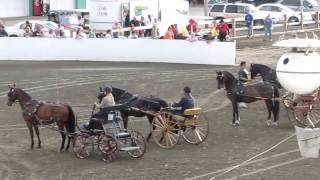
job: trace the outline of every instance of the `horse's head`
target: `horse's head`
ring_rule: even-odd
[[[224,73],[223,75],[222,71],[216,71],[217,75],[216,79],[218,84],[217,89],[221,89],[224,85]]]
[[[259,73],[259,69],[254,65],[256,64],[252,64],[251,63],[250,68],[251,79],[254,79]]]
[[[7,104],[8,106],[12,106],[12,104],[13,104],[17,101],[18,97],[18,93],[16,87],[15,89],[15,85],[11,86],[9,84],[9,91],[7,95],[8,95],[8,99]]]

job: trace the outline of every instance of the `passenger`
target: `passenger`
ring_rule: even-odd
[[[178,103],[173,103],[172,107],[176,107],[173,109],[175,110],[174,113],[179,115],[183,115],[185,109],[189,109],[194,108],[194,98],[191,94],[191,88],[189,86],[185,86],[187,87],[184,87],[183,92],[184,90],[184,95],[180,100]]]
[[[238,88],[239,88],[237,93],[242,94],[243,94],[243,85],[247,83],[249,81],[251,81],[251,79],[250,79],[248,70],[246,68],[246,62],[244,61],[243,60],[240,64],[240,69],[238,73],[239,77],[240,84],[239,84]],[[247,108],[247,107],[246,103],[241,102],[239,103],[238,104],[239,108]]]

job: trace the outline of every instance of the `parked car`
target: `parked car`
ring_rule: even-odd
[[[304,11],[308,11],[308,9],[311,9],[318,8],[318,4],[316,0],[303,0],[303,3],[301,8],[301,1],[302,0],[280,0],[275,3],[280,4],[281,4],[288,7],[293,10],[295,11],[302,10],[300,9],[303,8]]]
[[[49,21],[29,20],[30,23],[32,28],[32,31],[35,31],[36,27],[38,27],[39,26],[44,33],[48,33],[51,29],[55,31],[56,30],[58,29],[58,25],[56,23]],[[22,37],[25,31],[26,23],[26,21],[25,21],[17,23],[13,26],[6,27],[6,30],[9,36],[12,37]],[[70,37],[70,31],[66,30],[65,29],[65,33],[67,37]]]
[[[214,19],[224,19],[243,18],[244,21],[245,14],[249,11],[252,15],[254,19],[254,25],[263,25],[264,23],[264,18],[265,18],[267,14],[264,13],[257,10],[255,6],[251,4],[241,3],[223,3],[219,4],[214,4],[209,12],[209,16],[214,17]]]
[[[296,22],[300,22],[301,20],[301,12],[297,11],[294,11],[288,7],[281,4],[274,4],[268,3],[270,4],[263,4],[257,7],[258,10],[261,11],[268,13],[269,13],[272,18],[276,23],[280,23],[284,22],[284,15],[288,16],[287,17],[287,22],[289,23]],[[309,21],[313,19],[312,14],[308,12],[303,12],[303,19],[307,21]]]
[[[47,32],[49,32],[50,29],[54,30],[58,28],[58,26],[57,24],[50,21],[45,21],[33,20],[28,21],[30,22],[33,32],[37,26],[41,27],[42,31]],[[26,21],[25,21],[17,23],[13,26],[6,27],[6,31],[7,31],[9,36],[12,37],[16,37],[23,36],[25,30],[24,30],[26,26]]]
[[[209,0],[208,3],[208,10],[210,10],[214,4],[225,3],[227,3],[227,0]]]
[[[53,10],[49,11],[48,16],[48,20],[51,21],[56,22],[54,23],[60,24],[67,28],[76,29],[80,27],[83,29],[88,29],[89,27],[89,12],[88,10],[80,9],[76,9],[72,10]]]

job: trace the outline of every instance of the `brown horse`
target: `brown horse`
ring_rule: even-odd
[[[23,113],[22,114],[30,133],[31,141],[31,149],[33,149],[34,144],[33,131],[32,127],[33,127],[38,138],[38,147],[41,148],[41,141],[39,135],[39,130],[38,125],[46,125],[51,124],[55,122],[56,123],[61,134],[62,140],[60,151],[64,149],[65,140],[66,138],[66,134],[69,132],[67,145],[66,150],[68,150],[72,133],[74,133],[75,129],[75,117],[72,109],[70,106],[63,104],[47,103],[34,100],[23,90],[15,87],[15,84],[13,87],[9,86],[8,99],[7,105],[10,106],[16,102],[19,102],[21,108]]]

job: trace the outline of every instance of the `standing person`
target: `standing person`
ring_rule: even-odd
[[[273,22],[270,16],[270,14],[268,14],[268,15],[264,20],[264,25],[265,37],[264,41],[265,40],[269,39],[271,42],[272,38],[272,28]]]
[[[186,28],[189,33],[190,35],[191,33],[192,32],[197,33],[197,24],[195,20],[191,18],[189,21],[189,23],[186,27]]]
[[[240,69],[238,73],[240,83],[239,88],[239,92],[240,94],[243,93],[242,87],[245,83],[246,85],[248,81],[251,81],[251,79],[250,79],[248,70],[246,68],[247,65],[245,61],[241,61],[240,65]],[[247,108],[247,107],[246,103],[244,103],[240,102],[239,104],[238,102],[238,106],[241,108]]]
[[[5,29],[4,25],[0,24],[0,37],[8,37],[8,34],[5,30]]]
[[[222,20],[224,19],[221,19],[219,25],[218,23],[217,29],[219,32],[218,39],[221,41],[225,41],[227,36],[228,34],[229,36],[230,31],[229,26]]]
[[[158,37],[158,33],[159,35],[158,30],[158,22],[157,18],[154,18],[152,22],[152,38],[154,38]]]
[[[146,17],[148,18],[145,20],[145,24],[146,26],[150,26],[152,21],[152,18],[150,14]],[[151,37],[152,33],[152,29],[146,29],[145,32],[144,37]]]
[[[245,16],[245,20],[247,28],[248,28],[248,32],[247,37],[250,38],[252,37],[253,31],[253,17],[248,9],[247,12]]]
[[[119,22],[115,22],[112,27],[112,32],[113,30],[112,34],[113,38],[119,38],[121,27],[121,26]]]

